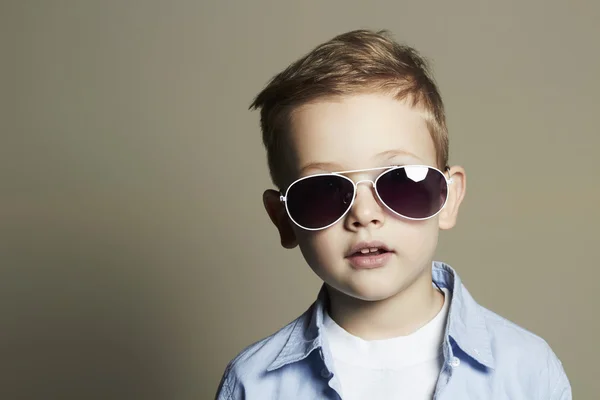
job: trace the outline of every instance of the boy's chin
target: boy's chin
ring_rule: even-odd
[[[400,289],[397,284],[395,285],[388,281],[389,282],[360,282],[358,283],[354,282],[346,285],[341,289],[335,289],[343,295],[354,299],[373,302],[376,301],[381,301],[389,298],[398,293]]]
[[[372,302],[383,301],[391,297],[391,295],[384,294],[364,293],[358,293],[352,296],[356,299],[367,302]]]

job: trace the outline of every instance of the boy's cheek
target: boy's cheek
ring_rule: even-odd
[[[303,254],[307,260],[317,260],[321,259],[334,252],[334,247],[325,245],[327,242],[318,237],[314,233],[310,232],[307,234],[305,233],[298,237],[299,246]]]
[[[335,231],[338,227],[335,225],[323,230],[313,231],[305,230],[296,226],[294,227],[295,231],[298,242],[304,245],[316,248],[323,246],[324,244],[328,244],[330,247],[340,240],[335,240],[335,237],[338,236]]]
[[[346,243],[340,238],[328,229],[321,231],[306,231],[298,235],[298,243],[303,255],[309,264],[317,265],[318,264],[328,264],[335,260],[339,260],[343,259],[345,250],[350,244]]]

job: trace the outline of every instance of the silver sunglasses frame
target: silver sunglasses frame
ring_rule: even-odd
[[[400,165],[362,169],[309,175],[296,180],[289,185],[284,194],[280,196],[280,201],[285,203],[286,212],[291,221],[300,228],[310,231],[317,231],[329,228],[344,218],[351,209],[354,203],[357,194],[358,184],[365,182],[370,182],[377,196],[378,202],[394,214],[409,220],[420,221],[429,219],[434,217],[442,211],[447,203],[450,191],[448,190],[444,203],[438,212],[426,218],[414,218],[405,216],[391,209],[381,198],[376,185],[378,180],[385,174],[391,171],[402,168],[426,168],[435,170],[441,174],[445,179],[447,184],[447,188],[453,183],[453,179],[446,176],[447,175],[437,168],[427,165],[412,164],[410,165]],[[327,226],[319,228],[308,228],[301,225],[293,219],[288,208],[287,196],[291,187],[303,180],[320,176],[330,176],[332,175],[339,176],[350,181],[354,188],[352,200],[346,211],[336,220]],[[342,174],[373,171],[376,170],[385,170],[380,173],[375,180],[361,180],[357,182]],[[446,166],[446,171],[450,168]]]

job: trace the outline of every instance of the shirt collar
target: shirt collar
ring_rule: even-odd
[[[452,294],[445,334],[443,354],[447,361],[454,355],[450,339],[452,339],[464,353],[486,367],[494,368],[495,363],[491,348],[491,338],[484,319],[480,305],[476,303],[462,283],[457,273],[447,264],[440,262],[433,262],[432,269],[432,279],[438,286],[447,288]],[[299,361],[305,358],[316,348],[323,348],[324,341],[321,329],[323,325],[323,319],[328,302],[328,297],[325,284],[323,284],[315,301],[307,311],[299,318],[295,322],[284,346],[279,354],[268,367],[266,371],[271,371],[290,363]],[[329,351],[325,348],[325,357],[329,358]]]
[[[441,287],[448,288],[452,293],[444,344],[444,355],[447,360],[451,358],[453,353],[450,338],[454,341],[462,351],[482,365],[489,368],[495,368],[495,363],[491,343],[491,336],[486,324],[481,307],[473,298],[465,287],[456,271],[446,264],[439,262],[433,262],[432,280]]]

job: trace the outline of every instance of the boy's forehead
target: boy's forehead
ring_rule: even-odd
[[[419,163],[436,165],[435,147],[422,112],[401,101],[384,94],[362,94],[314,102],[300,107],[294,111],[291,121],[290,143],[295,173],[305,173],[309,170],[328,171],[336,171],[374,167],[397,163]]]
[[[366,167],[371,167],[384,166],[390,164],[404,163],[427,164],[422,158],[408,151],[401,149],[393,149],[389,150],[385,150],[372,156],[371,158],[375,165],[366,165]],[[356,166],[349,166],[349,165],[336,162],[308,162],[298,166],[300,174],[312,170],[319,170],[333,172],[341,172],[350,169],[361,169]]]

